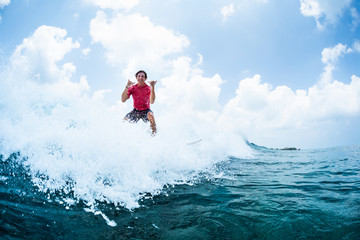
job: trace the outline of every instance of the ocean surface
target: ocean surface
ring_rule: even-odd
[[[45,156],[35,154],[23,146],[22,151],[8,152],[3,143],[0,165],[0,239],[7,239],[355,239],[360,239],[360,145],[308,150],[284,150],[270,149],[249,143],[240,148],[249,152],[244,157],[211,153],[211,157],[197,151],[207,144],[205,140],[193,145],[184,146],[179,157],[168,155],[158,163],[154,159],[147,160],[158,167],[142,169],[135,162],[144,163],[142,155],[134,155],[130,162],[117,168],[117,160],[105,166],[98,163],[108,162],[106,154],[88,161],[91,155],[76,158],[79,154],[52,145],[52,151]],[[188,167],[177,165],[183,159],[200,162],[193,166],[188,162],[184,162]],[[198,154],[183,154],[186,148],[192,148]],[[85,172],[89,173],[94,168],[94,173],[79,177]],[[51,163],[45,166],[42,157]],[[72,162],[68,162],[68,156],[72,156]],[[126,181],[118,176],[126,176]],[[167,160],[173,164],[166,165]],[[207,159],[205,164],[202,159]]]

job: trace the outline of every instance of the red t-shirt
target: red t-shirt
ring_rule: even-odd
[[[133,97],[134,104],[134,108],[137,110],[143,110],[150,109],[150,99],[151,87],[147,85],[146,84],[142,86],[138,86],[138,84],[137,84],[128,88],[128,89],[127,93],[130,98],[131,94]]]

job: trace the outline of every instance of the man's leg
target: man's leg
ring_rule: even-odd
[[[132,111],[127,114],[126,115],[123,119],[123,121],[127,121],[131,123],[136,123],[138,122],[140,118],[137,114],[134,108]]]
[[[151,111],[147,113],[147,117],[150,122],[150,127],[152,131],[152,134],[155,135],[157,130],[156,129],[156,125],[154,115]]]

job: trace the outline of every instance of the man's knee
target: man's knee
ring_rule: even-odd
[[[154,120],[154,114],[152,112],[148,112],[147,115],[147,119],[148,117],[149,121]]]

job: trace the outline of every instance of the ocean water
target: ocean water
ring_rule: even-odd
[[[245,157],[223,156],[204,168],[196,170],[183,169],[169,173],[177,176],[174,181],[155,188],[148,186],[149,191],[138,192],[119,187],[111,190],[111,184],[116,185],[116,176],[111,174],[106,178],[99,176],[97,184],[89,182],[89,189],[81,190],[89,194],[94,194],[94,200],[82,196],[74,177],[67,176],[67,182],[63,185],[46,182],[52,174],[33,174],[27,158],[19,152],[1,156],[0,181],[0,239],[360,239],[360,145],[320,149],[290,151],[270,149],[248,144],[252,156]],[[128,191],[133,193],[133,197],[138,204],[124,205],[128,199],[118,196],[111,198],[111,194],[103,190],[102,195],[97,193],[98,187],[114,191]],[[151,175],[153,181],[162,182],[160,168]],[[201,148],[202,142],[196,144],[190,148]],[[52,184],[58,187],[45,187]]]

